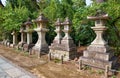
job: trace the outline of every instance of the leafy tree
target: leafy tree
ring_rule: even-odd
[[[4,33],[3,37],[4,36],[7,36],[5,38],[10,36],[10,32],[11,34],[12,30],[16,30],[19,31],[19,29],[22,23],[27,19],[30,14],[30,13],[26,7],[17,7],[19,8],[15,7],[14,10],[10,4],[8,4],[4,7],[5,8],[1,10],[3,11],[0,11],[1,12],[1,16],[0,19],[2,19],[2,23],[0,25],[2,26],[0,28],[2,29],[2,33]]]

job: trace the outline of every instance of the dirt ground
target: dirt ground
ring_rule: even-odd
[[[38,59],[37,56],[33,55],[29,55],[27,52],[23,52],[15,49],[14,48],[10,48],[0,45],[0,55],[4,56],[6,58],[14,63],[19,66],[36,75],[40,78],[104,78],[104,72],[100,70],[91,69],[87,67],[83,70],[78,70],[77,65],[76,67],[75,61],[64,62],[64,64],[62,64],[58,61],[59,62],[55,62],[55,60],[53,60],[49,62],[47,58],[47,55],[43,55],[42,57]],[[110,78],[120,78],[120,74],[119,73],[115,76],[111,76]],[[83,49],[86,49],[84,48],[80,49],[82,48],[78,49],[81,53]]]

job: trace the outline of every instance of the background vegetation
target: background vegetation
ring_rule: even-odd
[[[88,18],[85,17],[93,15],[96,13],[96,10],[100,9],[108,13],[111,19],[106,22],[106,26],[108,27],[108,31],[107,29],[104,39],[108,42],[109,46],[116,47],[117,52],[119,52],[120,40],[120,18],[120,4],[119,0],[108,0],[104,3],[100,4],[98,4],[93,0],[93,2],[90,6],[86,6],[85,0],[37,0],[39,1],[33,0],[7,0],[6,6],[2,8],[0,8],[0,35],[2,35],[0,38],[1,39],[6,38],[12,38],[10,37],[9,37],[11,32],[14,30],[18,31],[19,32],[20,27],[23,22],[27,20],[28,16],[29,17],[32,19],[34,19],[38,17],[40,13],[44,13],[44,14],[49,20],[48,28],[51,30],[46,34],[46,39],[49,44],[51,44],[51,43],[54,38],[56,34],[55,35],[54,28],[55,30],[54,24],[57,18],[60,18],[63,22],[65,18],[65,17],[69,17],[71,20],[73,22],[71,35],[74,40],[77,46],[80,41],[80,45],[89,45],[94,38],[95,38],[95,34],[91,28],[91,26],[94,26],[94,22],[86,19]]]

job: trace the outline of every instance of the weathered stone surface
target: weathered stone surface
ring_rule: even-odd
[[[21,40],[18,44],[18,49],[23,49],[23,45],[26,44],[26,36],[25,29],[26,29],[24,24],[22,24],[19,32],[21,33]]]
[[[61,56],[63,56],[63,60],[66,61],[71,60],[69,59],[74,59],[75,57],[75,51],[70,51],[72,52],[67,51],[57,50],[50,49],[50,51],[49,51],[51,54],[51,58],[56,58],[61,59]]]
[[[55,32],[57,33],[56,37],[54,38],[53,43],[57,43],[60,44],[62,39],[61,33],[62,33],[61,25],[62,27],[61,23],[62,25],[62,23],[60,19],[58,18],[56,22],[55,21],[56,28]]]
[[[108,61],[114,56],[114,53],[113,52],[107,53],[93,52],[95,51],[90,52],[92,51],[84,51],[83,56],[86,57],[97,59]]]
[[[2,63],[1,65],[0,63],[0,68],[4,69],[4,70],[13,68],[13,66],[8,63]]]
[[[35,45],[33,44],[24,44],[23,46],[23,50],[28,52],[31,48],[32,50],[32,47]]]
[[[17,45],[17,35],[15,31],[14,31],[10,34],[13,35],[13,44],[14,46]]]
[[[10,62],[6,59],[4,57],[0,56],[0,78],[38,78],[32,74],[17,66]]]
[[[71,59],[74,59],[76,55],[76,46],[73,41],[71,37],[70,38],[71,25],[70,27],[71,23],[70,21],[67,17],[65,21],[65,22],[62,23],[63,26],[64,24],[64,28],[63,32],[65,33],[65,37],[64,35],[63,40],[62,38],[60,34],[61,34],[61,24],[60,20],[57,20],[56,24],[57,22],[56,27],[56,31],[57,35],[54,40],[50,47],[49,46],[50,50],[49,53],[51,53],[51,57],[61,59],[62,56],[63,58],[64,59],[62,60],[67,61]]]
[[[105,45],[91,45],[87,47],[87,48],[88,51],[92,51],[104,53],[109,52],[111,50],[109,46],[107,45],[103,46]]]
[[[80,60],[82,60],[82,64],[88,65],[99,68],[104,69],[105,69],[105,67],[107,64],[110,68],[111,69],[113,64],[113,60],[111,61],[106,61],[98,59],[91,58],[87,57],[80,57]]]
[[[35,21],[38,25],[37,28],[33,29],[37,32],[38,36],[38,40],[34,47],[32,48],[32,52],[39,54],[37,55],[39,56],[41,52],[43,52],[47,53],[49,49],[48,46],[47,42],[46,44],[45,36],[47,31],[48,31],[50,30],[46,29],[46,26],[48,21],[44,16],[42,13]]]
[[[114,64],[115,65],[117,60],[115,56],[114,58],[114,54],[112,49],[108,46],[106,41],[104,40],[102,36],[104,32],[104,31],[108,28],[104,26],[105,24],[105,20],[107,20],[109,18],[108,15],[103,13],[104,12],[98,11],[98,15],[97,13],[96,16],[90,17],[88,17],[88,19],[95,20],[95,27],[92,27],[92,28],[95,32],[96,33],[96,37],[94,41],[92,42],[90,46],[88,46],[87,50],[85,50],[82,57],[80,57],[80,60],[82,60],[82,64],[88,65],[99,68],[105,69],[106,65],[110,66],[109,67],[109,69],[110,69],[114,68]]]
[[[18,49],[22,49],[24,44],[26,44],[26,42],[19,42],[18,45]]]
[[[23,24],[26,26],[26,30],[25,31],[27,34],[27,44],[33,43],[32,42],[32,32],[34,31],[30,31],[31,27],[32,27],[32,23],[30,18],[28,18],[28,20]]]

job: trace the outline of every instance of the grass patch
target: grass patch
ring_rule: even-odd
[[[55,63],[60,63],[62,61],[60,59],[56,58],[54,60]]]
[[[98,70],[97,73],[101,75],[102,74],[104,74],[104,71],[102,70]]]
[[[87,65],[86,65],[82,68],[85,70],[91,70],[91,67]]]

